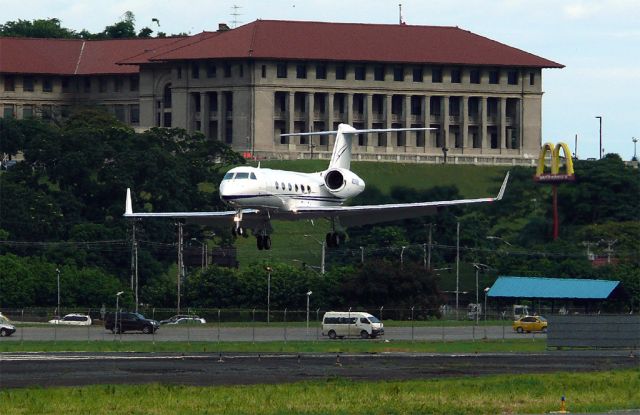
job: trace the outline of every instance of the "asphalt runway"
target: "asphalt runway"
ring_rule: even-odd
[[[477,376],[502,373],[509,374],[590,371],[596,371],[639,367],[640,359],[627,352],[607,352],[591,351],[573,352],[560,351],[532,354],[460,354],[456,355],[395,353],[365,354],[245,354],[111,353],[0,353],[0,388],[71,386],[84,386],[94,384],[137,384],[154,383],[204,386],[275,383],[341,378],[357,380],[391,380],[424,379],[458,376]]]

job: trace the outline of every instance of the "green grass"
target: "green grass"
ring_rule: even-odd
[[[511,352],[525,353],[545,351],[546,343],[544,339],[533,340],[528,337],[526,339],[496,340],[485,341],[425,342],[370,340],[305,341],[239,342],[181,342],[121,341],[117,340],[109,341],[48,341],[0,342],[0,352],[76,352],[80,351],[93,352],[198,352],[269,353],[275,352],[306,353],[374,353],[397,352],[448,353],[488,353]]]
[[[426,380],[361,382],[336,378],[325,381],[303,382],[290,384],[211,387],[177,386],[156,384],[129,386],[100,385],[75,388],[20,389],[1,390],[2,413],[6,415],[25,414],[185,414],[456,414],[543,413],[559,410],[561,396],[566,395],[566,409],[574,413],[640,408],[640,372],[636,370],[586,373],[562,373],[538,375],[504,375]]]

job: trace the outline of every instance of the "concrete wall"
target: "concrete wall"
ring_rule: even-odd
[[[579,347],[602,348],[640,348],[640,315],[553,315],[548,317],[547,347]]]

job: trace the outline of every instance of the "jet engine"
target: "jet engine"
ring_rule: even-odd
[[[324,174],[324,182],[326,187],[332,194],[341,198],[348,198],[353,197],[361,193],[365,188],[365,184],[363,180],[350,170],[338,168],[327,170]]]

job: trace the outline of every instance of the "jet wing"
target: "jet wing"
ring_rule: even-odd
[[[509,176],[508,172],[497,196],[486,198],[409,203],[372,205],[325,207],[311,207],[299,208],[295,211],[273,213],[271,219],[293,220],[323,218],[338,218],[343,226],[358,226],[425,216],[436,213],[438,207],[491,202],[501,200],[504,194]]]

